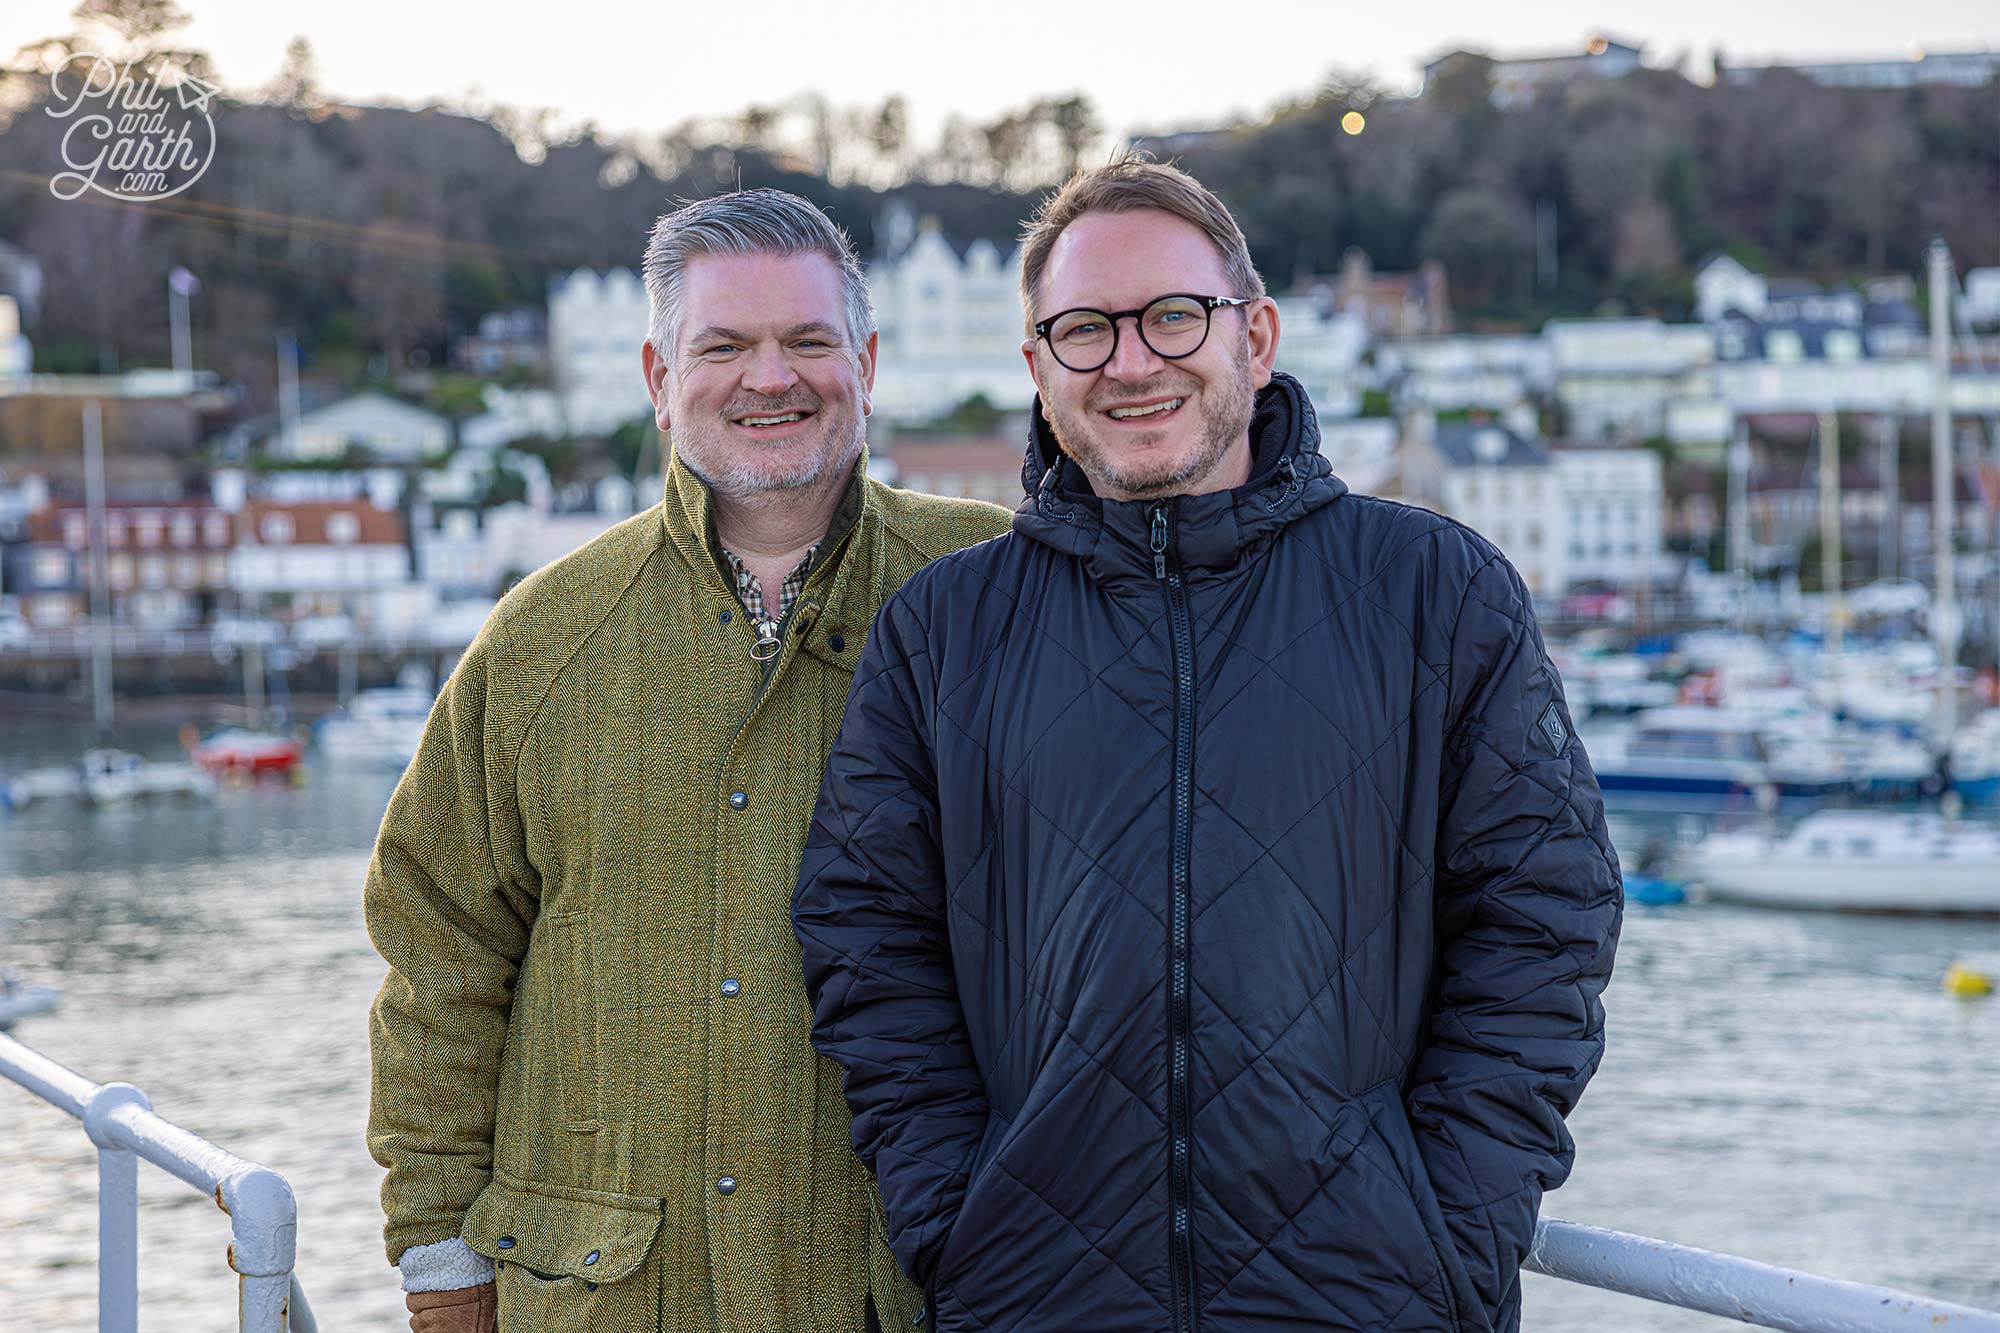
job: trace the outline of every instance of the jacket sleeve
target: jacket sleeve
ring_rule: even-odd
[[[932,681],[924,634],[900,596],[886,603],[864,652],[820,794],[802,863],[793,912],[813,1014],[812,1041],[843,1068],[857,1154],[878,1176],[892,1250],[914,1281],[928,1284],[966,1191],[969,1168],[987,1120],[987,1103],[960,1005],[950,948],[931,732]]]
[[[396,787],[382,822],[366,877],[364,912],[369,935],[390,968],[370,1011],[371,1088],[367,1135],[371,1154],[388,1172],[382,1187],[387,1253],[393,1264],[407,1248],[459,1237],[463,1216],[491,1174],[495,1093],[518,964],[525,953],[536,905],[515,795],[512,751],[489,721],[489,653],[484,634],[463,657],[434,706],[415,757]]]
[[[1601,1059],[1604,1041],[1600,996],[1610,974],[1622,910],[1622,880],[1604,822],[1601,797],[1534,620],[1527,591],[1511,565],[1495,554],[1469,580],[1452,640],[1449,707],[1436,855],[1436,915],[1439,955],[1427,1044],[1413,1075],[1407,1101],[1419,1148],[1458,1253],[1493,1329],[1512,1328],[1519,1319],[1519,1268],[1531,1245],[1541,1195],[1568,1178],[1574,1147],[1564,1121]]]

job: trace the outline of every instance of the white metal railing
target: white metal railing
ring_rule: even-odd
[[[316,1333],[315,1323],[294,1273],[297,1206],[287,1181],[270,1169],[242,1160],[153,1114],[145,1094],[128,1084],[97,1085],[5,1035],[0,1035],[0,1075],[80,1120],[99,1151],[99,1333],[130,1333],[137,1328],[137,1158],[144,1158],[212,1197],[232,1220],[229,1266],[240,1275],[239,1329],[246,1333]],[[2000,1314],[1889,1289],[1785,1269],[1744,1258],[1551,1218],[1542,1218],[1525,1270],[1762,1327],[1805,1333],[2000,1333]],[[28,1010],[24,1006],[9,1013],[0,994],[0,1025]],[[45,1009],[52,992],[36,992],[35,1007]]]
[[[1801,1333],[1895,1333],[1922,1329],[1943,1333],[2000,1333],[2000,1312],[1980,1310],[1909,1293],[1776,1267],[1752,1260],[1547,1217],[1538,1223],[1535,1241],[1523,1268],[1550,1276],[1758,1326]]]
[[[137,1163],[142,1158],[214,1199],[232,1222],[227,1264],[239,1275],[239,1329],[244,1333],[314,1333],[316,1326],[295,1276],[296,1204],[290,1185],[277,1172],[237,1157],[155,1114],[145,1094],[128,1083],[96,1084],[8,1036],[0,1035],[0,1075],[79,1120],[98,1152],[99,1254],[99,1333],[132,1333],[137,1327]]]

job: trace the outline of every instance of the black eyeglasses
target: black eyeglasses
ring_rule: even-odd
[[[1110,313],[1085,307],[1066,310],[1033,326],[1034,335],[1046,341],[1059,364],[1075,372],[1092,372],[1107,364],[1116,353],[1119,320],[1132,316],[1143,344],[1163,359],[1181,359],[1196,353],[1206,341],[1214,309],[1252,305],[1254,298],[1236,298],[1179,293],[1160,296],[1141,308]]]

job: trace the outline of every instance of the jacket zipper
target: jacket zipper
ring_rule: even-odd
[[[1194,727],[1194,674],[1189,611],[1178,559],[1169,562],[1169,504],[1163,501],[1152,510],[1151,541],[1156,578],[1162,583],[1169,609],[1175,670],[1174,782],[1172,802],[1171,951],[1169,1021],[1171,1055],[1169,1113],[1170,1157],[1170,1267],[1173,1289],[1173,1328],[1176,1333],[1193,1333],[1197,1325],[1191,1231],[1190,1094],[1190,922],[1189,877],[1191,833],[1191,798]]]

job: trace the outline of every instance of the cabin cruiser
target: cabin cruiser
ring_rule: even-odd
[[[1630,724],[1586,737],[1586,746],[1597,781],[1608,800],[1657,798],[1726,800],[1771,794],[1782,800],[1816,801],[1848,794],[1854,787],[1853,771],[1833,747],[1820,740],[1774,727],[1770,718],[1735,711],[1700,707],[1677,707],[1644,711]]]
[[[346,709],[322,720],[315,729],[317,749],[330,761],[359,768],[403,769],[409,765],[420,743],[434,700],[430,690],[393,687],[362,690],[355,694]]]
[[[1689,869],[1709,898],[1764,906],[1876,913],[2000,916],[2000,826],[1949,821],[1937,814],[1852,810],[1818,812],[1805,817],[1789,832],[1721,832],[1710,835],[1693,853]]]

